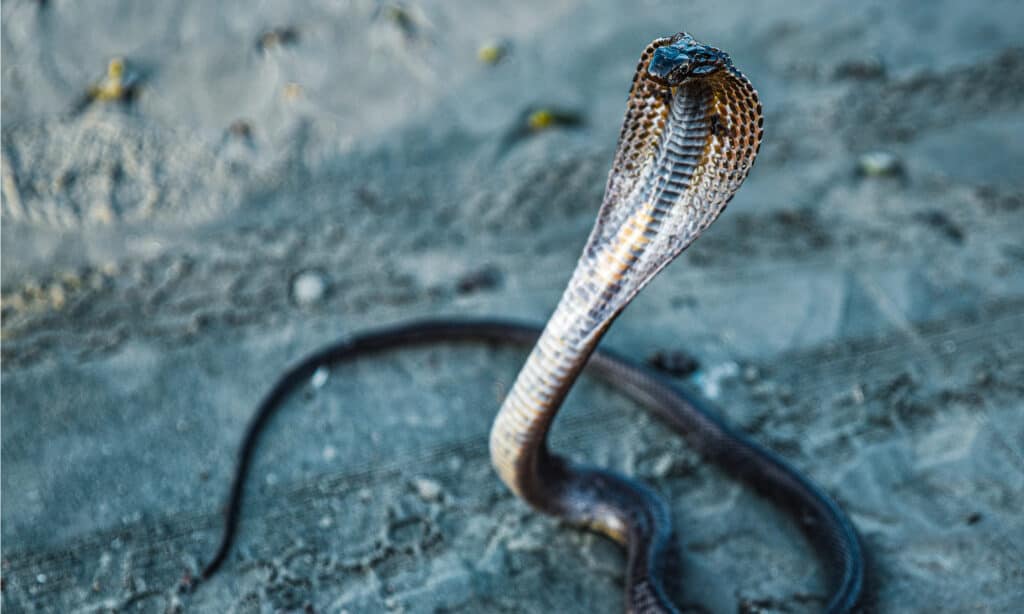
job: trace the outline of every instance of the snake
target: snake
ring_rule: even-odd
[[[533,347],[498,412],[489,435],[491,464],[508,489],[532,508],[612,539],[626,548],[625,611],[632,613],[677,613],[666,584],[674,553],[675,534],[669,505],[650,486],[607,469],[579,464],[548,449],[547,434],[567,394],[585,367],[635,401],[713,462],[790,514],[809,540],[829,576],[830,595],[823,599],[824,612],[853,612],[863,600],[866,569],[861,541],[850,519],[832,497],[783,458],[730,425],[706,400],[666,377],[597,344],[613,322],[640,291],[717,219],[750,172],[763,138],[763,110],[756,90],[727,54],[682,32],[653,40],[641,54],[630,89],[625,117],[597,219],[559,302],[544,327],[502,320],[434,319],[398,324],[345,338],[309,354],[285,372],[260,403],[243,436],[228,498],[218,548],[195,582],[208,580],[225,562],[236,535],[246,478],[259,436],[282,401],[321,368],[374,353],[423,344],[474,342]]]

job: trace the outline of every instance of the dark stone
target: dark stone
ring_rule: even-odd
[[[685,377],[690,375],[697,371],[700,367],[699,361],[694,357],[680,350],[659,350],[646,358],[646,363],[655,369],[677,377]]]
[[[500,270],[493,266],[488,265],[480,269],[466,273],[459,278],[456,282],[456,289],[459,294],[467,294],[483,290],[489,290],[499,287],[502,281],[502,274]]]

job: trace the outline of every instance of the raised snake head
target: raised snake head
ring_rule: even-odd
[[[671,37],[669,44],[656,48],[647,68],[647,77],[662,86],[674,87],[679,85],[689,77],[707,75],[731,65],[730,57],[720,50],[697,41],[684,32]]]

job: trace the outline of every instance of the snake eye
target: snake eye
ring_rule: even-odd
[[[656,48],[647,70],[650,78],[663,85],[675,86],[682,82],[689,74],[691,63],[691,57],[682,50],[672,45]]]

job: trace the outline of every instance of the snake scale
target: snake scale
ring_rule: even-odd
[[[824,605],[827,612],[853,611],[862,596],[865,570],[859,539],[849,519],[830,497],[780,457],[729,426],[702,401],[661,376],[597,346],[605,331],[639,291],[717,218],[747,176],[762,140],[762,111],[756,90],[725,53],[682,33],[653,41],[642,53],[630,90],[625,119],[599,215],[575,270],[552,316],[542,330],[526,325],[490,320],[429,320],[395,326],[346,339],[315,352],[287,371],[263,400],[244,435],[225,514],[225,524],[219,548],[200,576],[206,580],[223,564],[235,537],[245,480],[256,443],[269,417],[287,396],[323,366],[375,352],[418,344],[475,341],[534,346],[498,413],[490,435],[491,458],[497,473],[510,490],[532,507],[609,537],[627,547],[626,611],[639,613],[676,612],[666,593],[664,575],[673,544],[669,507],[658,495],[636,480],[599,468],[582,466],[547,450],[547,432],[566,395],[585,365],[637,401],[710,459],[792,514],[813,543],[832,578],[832,593]]]

